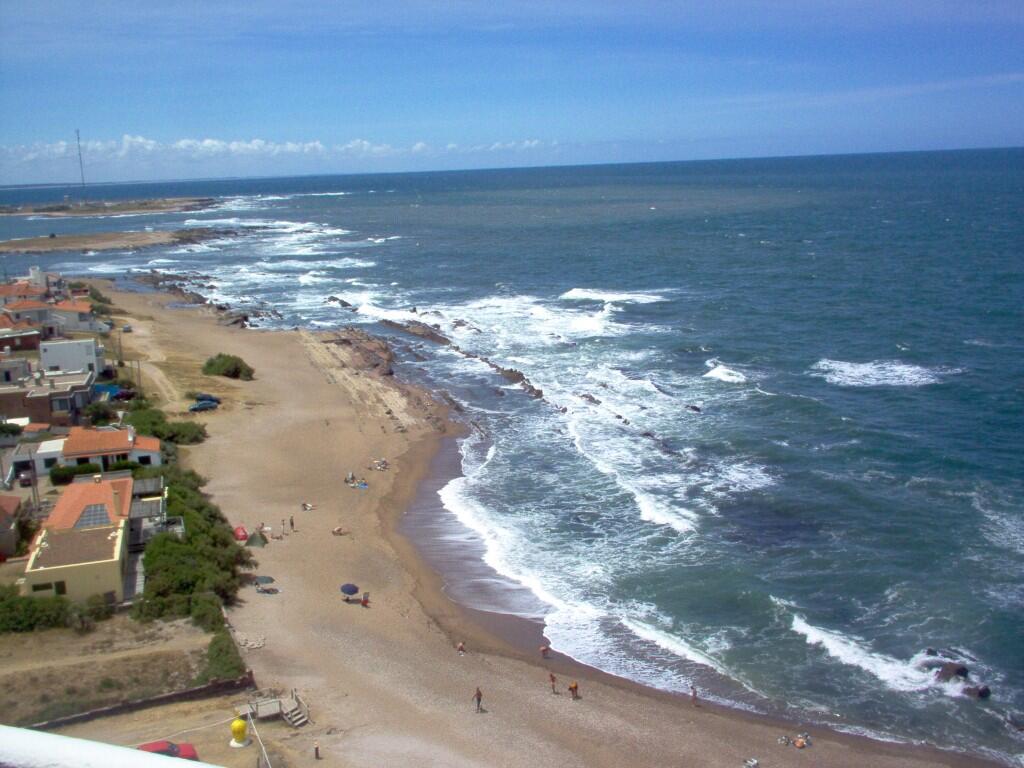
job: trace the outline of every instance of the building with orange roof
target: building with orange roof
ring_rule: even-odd
[[[91,304],[85,301],[73,300],[66,300],[50,306],[49,309],[54,322],[58,324],[64,332],[71,331],[102,331],[109,330],[108,325],[100,321],[94,316]]]
[[[37,285],[27,281],[17,281],[13,283],[0,285],[0,304],[5,304],[19,300],[32,299],[40,300],[47,296],[48,290],[45,286]]]
[[[132,461],[144,466],[161,465],[161,441],[154,437],[138,435],[132,426],[123,428],[109,427],[91,428],[71,427],[69,435],[64,441],[60,463],[66,466],[82,465],[91,463],[96,464],[107,470],[115,463],[123,461]]]
[[[34,299],[18,299],[4,304],[0,309],[10,320],[13,327],[30,327],[38,330],[43,338],[60,335],[60,319],[52,313],[53,305]]]
[[[105,525],[115,525],[120,521],[129,519],[133,494],[133,479],[129,476],[106,481],[98,474],[91,482],[71,483],[62,493],[50,514],[43,524],[44,528],[63,530],[73,528],[84,528]]]

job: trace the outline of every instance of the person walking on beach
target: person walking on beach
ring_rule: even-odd
[[[692,683],[690,687],[691,695],[691,702],[693,707],[699,707],[698,700],[698,696],[696,687]]]
[[[457,651],[460,656],[465,655],[466,651],[464,642],[460,641],[456,648]]]
[[[293,533],[295,530],[294,519],[294,515],[289,515],[289,521],[290,529]]]
[[[539,651],[543,659],[549,658],[550,648],[549,644],[545,644],[539,647]]]
[[[578,682],[573,681],[568,687],[571,697],[573,701],[580,699],[578,692]]]
[[[476,705],[476,712],[481,714],[482,710],[482,692],[478,686],[473,697]]]
[[[549,672],[549,679],[551,687],[552,694],[557,694],[556,685],[557,679],[553,672]]]

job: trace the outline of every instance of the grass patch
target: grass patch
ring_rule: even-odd
[[[147,402],[133,407],[125,417],[125,421],[136,429],[137,433],[156,437],[180,445],[196,444],[204,441],[208,437],[204,424],[193,422],[170,422],[161,410],[151,407]]]
[[[222,630],[214,634],[207,651],[205,665],[193,682],[198,685],[218,680],[225,680],[236,679],[245,673],[245,665],[233,640],[227,630]]]
[[[207,375],[218,375],[235,379],[250,380],[254,379],[254,369],[238,356],[221,353],[208,359],[202,368],[202,372]]]

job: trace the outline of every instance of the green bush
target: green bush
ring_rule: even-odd
[[[209,632],[214,632],[224,627],[224,622],[220,599],[214,593],[194,595],[191,602],[190,617],[196,625]]]
[[[83,411],[84,415],[88,417],[92,425],[96,426],[100,426],[108,424],[117,418],[115,409],[107,402],[94,402],[85,407]]]
[[[56,465],[50,469],[49,475],[52,485],[59,485],[68,484],[72,482],[75,476],[85,474],[98,474],[102,472],[102,468],[98,464],[88,463],[83,465],[69,466]]]
[[[238,356],[220,353],[214,357],[208,359],[203,367],[202,372],[207,375],[219,375],[235,379],[252,380],[254,376],[254,369]]]
[[[95,286],[89,286],[89,299],[97,303],[106,304],[110,304],[112,303],[110,299],[99,291]]]
[[[137,462],[129,460],[122,460],[112,463],[109,467],[108,471],[112,472],[124,470],[130,470],[133,472],[142,466],[142,465]]]
[[[0,423],[0,436],[17,436],[22,434],[23,429],[19,424],[5,423]]]
[[[95,621],[100,621],[110,618],[114,613],[113,608],[104,598],[102,595],[94,594],[87,599],[85,605],[86,611],[88,616]]]
[[[142,600],[135,605],[135,615],[142,619],[191,616],[199,625],[212,626],[212,609],[216,606],[218,617],[220,604],[234,602],[241,582],[240,570],[253,564],[252,553],[234,540],[232,529],[218,508],[207,500],[200,490],[205,481],[197,473],[175,466],[162,466],[139,469],[137,477],[163,476],[167,484],[168,516],[184,518],[186,536],[183,541],[168,533],[158,534],[146,546],[143,561],[147,577]]]
[[[208,436],[204,425],[193,422],[169,422],[161,410],[147,406],[133,409],[126,416],[125,421],[135,428],[138,433],[155,437],[178,444],[196,444],[202,442]]]
[[[245,665],[231,636],[226,630],[219,630],[212,638],[208,648],[205,666],[196,679],[196,684],[203,684],[211,681],[236,679],[246,672]]]
[[[70,603],[65,597],[59,596],[38,597],[20,596],[15,586],[0,586],[0,632],[27,632],[39,629],[67,626],[70,613]]]

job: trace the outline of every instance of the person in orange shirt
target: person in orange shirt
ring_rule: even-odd
[[[578,683],[574,680],[568,687],[572,700],[577,700],[580,698],[578,692]]]

